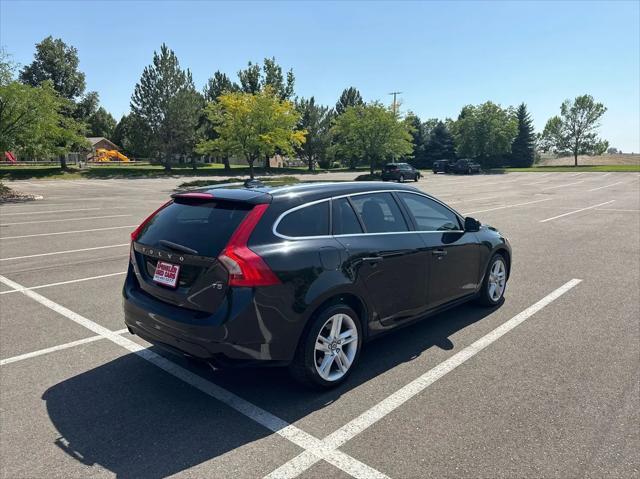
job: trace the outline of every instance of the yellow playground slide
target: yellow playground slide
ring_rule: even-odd
[[[96,149],[96,153],[95,162],[109,162],[113,161],[124,162],[129,162],[130,160],[128,157],[116,150],[109,150],[101,148]]]

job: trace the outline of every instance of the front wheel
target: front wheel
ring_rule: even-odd
[[[400,183],[404,183],[405,179],[404,175],[400,175],[399,180]]]
[[[419,181],[420,175],[421,174],[417,173],[416,174],[414,178],[414,181],[417,182]]]
[[[482,305],[492,307],[498,305],[503,299],[507,281],[507,264],[505,259],[501,254],[497,253],[491,259],[488,265],[482,285],[478,300]]]
[[[293,362],[290,367],[290,372],[295,379],[304,384],[312,387],[328,389],[336,386],[344,381],[351,372],[359,356],[362,343],[362,336],[360,322],[356,313],[346,305],[333,305],[325,309],[317,315],[301,340]]]

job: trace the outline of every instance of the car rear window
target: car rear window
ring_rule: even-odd
[[[186,202],[182,200],[177,200],[160,211],[145,225],[136,241],[149,246],[161,246],[158,241],[165,240],[199,252],[198,255],[215,257],[219,255],[233,233],[251,208],[248,204],[240,202],[209,201],[205,202]]]
[[[319,203],[303,207],[286,214],[278,224],[276,230],[279,234],[290,237],[324,236],[329,234],[329,201],[323,201]]]

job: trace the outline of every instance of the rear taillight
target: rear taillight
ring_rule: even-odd
[[[248,287],[267,286],[281,283],[277,277],[265,263],[262,258],[250,249],[247,245],[248,240],[255,227],[269,206],[268,204],[261,204],[253,207],[234,232],[225,248],[218,257],[219,261],[226,267],[229,273],[229,285]]]
[[[131,240],[132,242],[136,241],[140,233],[146,224],[160,211],[173,202],[172,199],[161,206],[157,209],[142,222],[131,234]]]

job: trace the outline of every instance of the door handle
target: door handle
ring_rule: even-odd
[[[432,250],[432,254],[437,257],[441,258],[447,255],[447,251],[443,249],[435,249],[437,250]]]
[[[383,257],[381,257],[377,256],[379,257],[367,257],[363,258],[364,263],[365,262],[372,263],[378,263],[382,261],[383,261]]]

